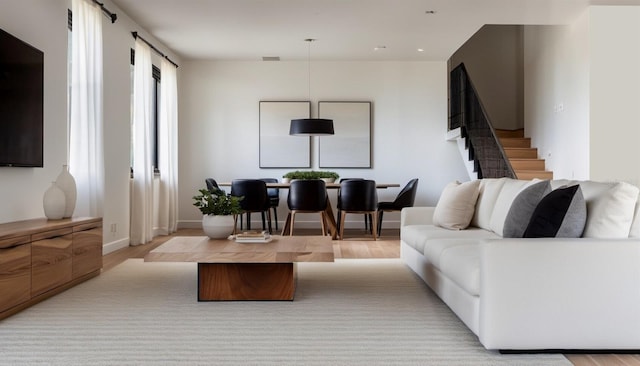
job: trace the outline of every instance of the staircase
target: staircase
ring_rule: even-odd
[[[502,130],[496,129],[495,132],[511,165],[518,179],[529,180],[536,178],[541,179],[553,179],[553,171],[545,171],[545,163],[544,159],[539,159],[537,149],[531,147],[531,139],[524,137],[524,129],[512,130]]]

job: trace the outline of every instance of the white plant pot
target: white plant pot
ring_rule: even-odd
[[[282,178],[282,183],[290,183],[291,181],[291,179],[289,178]]]
[[[204,215],[202,220],[202,224],[204,232],[207,236],[213,239],[222,239],[226,238],[233,233],[234,227],[234,220],[232,215],[221,216],[217,215]]]
[[[333,183],[335,182],[335,178],[320,178],[324,181],[326,182],[324,183]]]

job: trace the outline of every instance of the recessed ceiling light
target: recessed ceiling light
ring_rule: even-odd
[[[421,48],[418,48],[417,51],[420,52],[424,52],[425,50]]]
[[[436,14],[436,11],[432,10],[429,10],[425,11],[425,14],[432,15],[432,14]]]
[[[377,51],[386,49],[386,46],[382,45],[378,46],[377,45],[374,49],[374,51]]]

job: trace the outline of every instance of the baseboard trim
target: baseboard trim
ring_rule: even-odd
[[[105,255],[115,251],[129,246],[130,239],[128,238],[124,238],[119,240],[108,243],[103,245],[103,255]]]

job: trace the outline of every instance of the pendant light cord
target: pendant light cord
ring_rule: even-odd
[[[311,101],[311,43],[316,40],[314,39],[309,38],[304,40],[309,43],[308,44],[308,97],[310,103]]]

